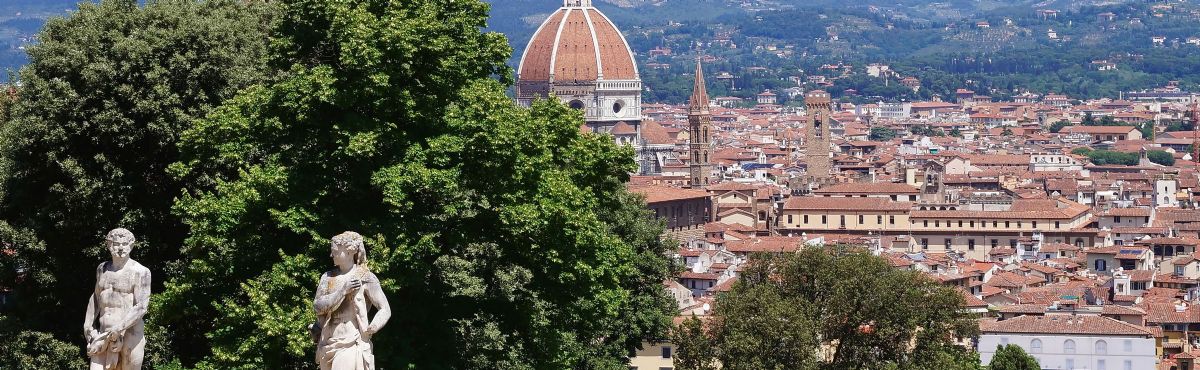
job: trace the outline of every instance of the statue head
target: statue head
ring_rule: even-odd
[[[134,244],[136,240],[134,234],[129,230],[122,228],[117,228],[110,231],[106,236],[106,245],[114,259],[121,258],[128,258]]]
[[[349,258],[347,262],[357,265],[366,263],[367,257],[363,237],[358,233],[351,231],[347,231],[335,236],[331,240],[331,256],[340,267],[338,252],[344,252]]]

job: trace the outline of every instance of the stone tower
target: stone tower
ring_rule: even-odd
[[[831,173],[830,144],[830,130],[831,98],[827,92],[820,90],[812,90],[805,95],[805,103],[807,115],[806,154],[807,173],[812,182],[821,183],[830,177]]]
[[[697,60],[693,92],[689,100],[688,117],[691,155],[690,168],[690,184],[692,188],[701,188],[710,184],[710,180],[712,169],[710,162],[711,148],[711,115],[702,68],[699,60]]]

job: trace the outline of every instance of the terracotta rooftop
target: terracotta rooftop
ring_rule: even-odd
[[[639,79],[632,53],[620,32],[608,18],[593,7],[564,7],[556,11],[545,20],[530,40],[522,57],[518,72],[518,79],[522,81],[573,81],[617,80],[630,80]]]
[[[1144,327],[1101,316],[1050,315],[1048,316],[1022,316],[1000,321],[985,320],[980,322],[980,329],[984,334],[995,333],[1063,334],[1102,335],[1153,337],[1153,333]]]

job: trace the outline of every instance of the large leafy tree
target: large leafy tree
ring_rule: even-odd
[[[629,172],[635,169],[631,149],[616,146],[609,137],[580,133],[581,115],[555,102],[541,101],[529,109],[516,107],[493,76],[509,76],[505,62],[511,51],[502,35],[483,32],[488,6],[478,1],[409,0],[285,1],[272,64],[289,72],[280,81],[244,91],[182,137],[184,159],[175,168],[179,176],[214,185],[181,198],[176,207],[192,230],[184,251],[192,259],[185,274],[171,281],[155,307],[164,323],[206,333],[211,351],[198,366],[218,368],[311,368],[312,345],[304,327],[314,320],[310,302],[319,273],[332,267],[327,238],[348,229],[365,234],[373,270],[380,279],[394,311],[390,324],[374,337],[380,367],[435,369],[625,368],[627,355],[645,338],[662,338],[674,306],[660,285],[671,271],[660,224],[651,222],[641,201],[623,188]]]
[[[1027,354],[1022,348],[1016,345],[1003,345],[998,347],[991,361],[988,365],[988,370],[1039,370],[1041,367],[1036,358]]]
[[[786,369],[846,369],[869,368],[918,369],[975,369],[979,362],[958,360],[971,357],[967,351],[954,343],[951,338],[971,338],[978,330],[974,315],[963,310],[963,296],[953,288],[945,287],[917,272],[894,269],[882,258],[840,247],[807,249],[795,254],[753,256],[732,291],[718,297],[714,321],[715,346],[725,368]]]
[[[187,230],[171,209],[184,184],[166,172],[167,167],[178,160],[177,140],[181,132],[221,102],[244,87],[262,80],[267,43],[269,7],[259,2],[227,0],[161,0],[139,6],[135,0],[105,0],[98,3],[84,2],[70,16],[49,20],[28,52],[31,61],[20,73],[16,96],[10,96],[7,86],[0,92],[5,120],[0,127],[0,239],[7,251],[0,254],[0,285],[14,288],[16,306],[4,314],[12,325],[0,325],[0,338],[12,339],[10,351],[39,352],[69,348],[45,341],[77,341],[98,262],[110,258],[102,246],[103,234],[117,226],[133,229],[141,242],[133,254],[161,278],[170,272],[165,262],[175,260]],[[26,358],[32,364],[45,357],[30,353]],[[75,347],[70,355],[82,358],[82,351]],[[15,335],[19,331],[49,332]],[[42,368],[61,368],[50,362]]]

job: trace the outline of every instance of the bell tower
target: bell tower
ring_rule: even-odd
[[[711,134],[711,115],[701,63],[699,59],[697,59],[693,92],[689,100],[688,115],[690,148],[691,152],[690,171],[690,187],[695,188],[703,188],[711,183],[712,167],[709,161],[712,149]]]

